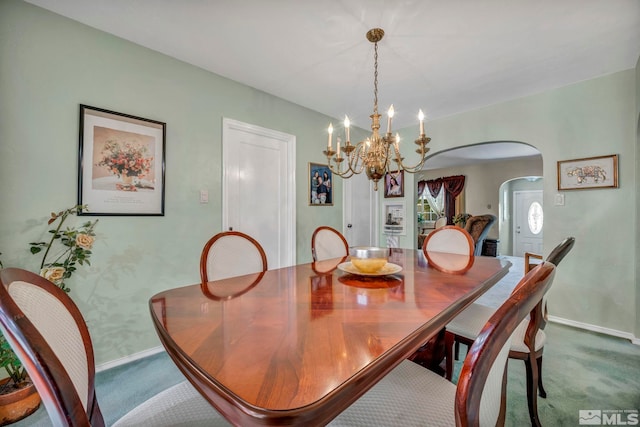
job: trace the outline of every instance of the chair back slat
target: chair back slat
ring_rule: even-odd
[[[453,226],[444,226],[433,231],[428,235],[423,243],[422,249],[429,266],[446,273],[453,274],[463,274],[472,267],[475,259],[474,254],[474,244],[473,240],[467,231],[459,227]]]
[[[267,259],[263,248],[253,237],[240,232],[232,231],[215,234],[205,245],[201,254],[200,269],[202,283],[255,273],[267,271]]]
[[[320,261],[335,258],[346,257],[349,253],[349,249],[347,241],[341,233],[332,227],[326,226],[320,226],[313,232],[311,244],[312,248],[312,257],[314,261]]]

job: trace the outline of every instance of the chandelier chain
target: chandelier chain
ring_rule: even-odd
[[[374,45],[374,114],[378,114],[378,44],[377,41]]]
[[[418,146],[417,152],[420,160],[413,166],[408,166],[404,164],[399,145],[400,141],[398,134],[393,135],[391,128],[392,118],[394,114],[393,104],[389,109],[386,130],[383,134],[380,128],[380,115],[378,111],[378,43],[384,35],[384,31],[379,28],[373,28],[366,35],[368,40],[374,44],[374,104],[371,127],[372,131],[371,136],[352,146],[349,131],[350,122],[346,115],[344,124],[346,140],[342,145],[339,136],[335,152],[332,146],[332,139],[333,127],[330,123],[328,130],[329,134],[327,148],[323,153],[327,156],[327,167],[335,174],[343,178],[349,178],[354,175],[364,172],[373,183],[374,191],[378,189],[378,181],[385,178],[385,174],[393,174],[397,176],[401,171],[415,173],[422,169],[425,161],[426,153],[430,150],[426,146],[431,140],[424,134],[424,116],[421,109],[418,116],[420,128],[419,137],[414,141]]]

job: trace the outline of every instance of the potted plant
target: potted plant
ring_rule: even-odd
[[[473,215],[466,213],[459,213],[454,216],[452,220],[453,220],[454,225],[459,226],[457,227],[463,228],[465,227],[467,220]]]
[[[79,213],[87,209],[86,205],[78,205],[57,213],[52,213],[47,225],[57,224],[54,228],[47,231],[52,235],[48,241],[36,242],[29,243],[31,253],[35,255],[44,251],[39,268],[39,274],[52,282],[66,292],[71,290],[65,283],[76,270],[78,265],[90,264],[91,249],[94,241],[94,229],[98,220],[86,222],[78,227],[61,228],[69,216]],[[0,381],[0,426],[15,422],[31,414],[39,407],[40,398],[20,361],[15,354],[4,336],[0,332],[0,366],[6,370],[8,376]],[[0,269],[4,267],[0,259]]]

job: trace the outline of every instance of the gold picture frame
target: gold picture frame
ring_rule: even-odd
[[[578,159],[559,161],[557,163],[557,182],[559,191],[601,188],[618,188],[618,154],[593,157]]]

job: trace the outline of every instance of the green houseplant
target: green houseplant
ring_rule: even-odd
[[[459,213],[454,216],[452,220],[454,224],[455,225],[461,228],[465,227],[467,220],[473,215],[466,213]]]
[[[75,215],[87,209],[87,205],[77,205],[59,212],[52,213],[47,222],[48,226],[54,225],[49,231],[50,238],[45,241],[29,243],[30,251],[33,255],[42,254],[42,258],[39,266],[39,274],[67,292],[71,291],[66,282],[81,265],[90,264],[91,249],[93,245],[95,236],[94,228],[99,220],[88,221],[78,226],[62,228],[69,216]],[[0,425],[4,425],[26,417],[36,410],[39,405],[40,400],[24,368],[1,332],[0,335],[0,366],[6,370],[8,377],[0,381]],[[15,409],[15,400],[20,398],[25,395],[28,401],[27,408],[21,408]],[[5,268],[0,259],[0,269]]]

